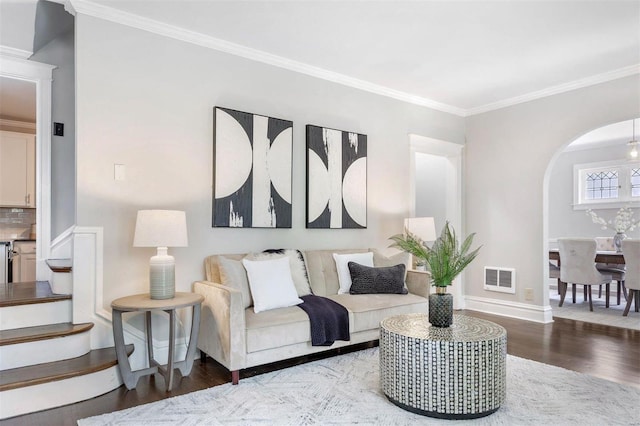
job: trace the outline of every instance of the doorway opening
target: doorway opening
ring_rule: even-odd
[[[462,161],[463,145],[413,134],[409,134],[410,156],[410,177],[409,181],[410,201],[410,217],[434,217],[438,234],[447,220],[458,233],[463,233],[462,224]],[[464,309],[463,289],[464,282],[462,274],[454,281],[451,290],[454,296],[454,309]]]

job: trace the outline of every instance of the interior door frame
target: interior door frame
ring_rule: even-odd
[[[417,153],[428,154],[444,158],[446,162],[445,186],[446,190],[445,210],[447,219],[460,236],[465,232],[462,221],[463,177],[462,169],[464,146],[459,144],[413,134],[409,134],[409,148],[410,153],[409,164],[409,199],[410,215],[414,218],[416,209],[416,202],[415,198],[416,188],[415,184],[416,178],[415,162]],[[464,309],[465,305],[464,296],[464,272],[455,279],[451,291],[454,296],[454,309]]]
[[[52,107],[52,73],[55,66],[28,60],[23,58],[0,53],[0,75],[4,77],[18,79],[36,83],[36,231],[37,235],[36,244],[36,280],[48,280],[50,274],[45,262],[50,255],[51,239],[51,151]]]

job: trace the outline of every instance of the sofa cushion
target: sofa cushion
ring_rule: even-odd
[[[246,270],[241,261],[230,259],[223,256],[218,256],[218,266],[220,277],[220,283],[238,290],[241,291],[243,299],[243,304],[245,308],[253,305],[253,300],[251,294]]]
[[[272,309],[284,307],[293,306],[303,302],[298,296],[291,275],[290,264],[288,258],[279,258],[277,259],[255,261],[244,259],[242,262],[246,269],[252,296],[254,303],[254,310],[256,313]]]
[[[309,282],[308,274],[303,255],[299,250],[291,249],[273,249],[257,253],[250,253],[245,258],[252,260],[263,260],[288,257],[290,262],[290,267],[293,280],[298,296],[304,296],[312,293]]]
[[[205,269],[205,273],[206,281],[222,284],[220,275],[219,266],[219,259],[220,255],[211,255],[206,258],[204,263]],[[244,258],[246,254],[224,254],[223,256],[228,259],[240,261]]]
[[[426,313],[428,309],[428,299],[410,293],[406,295],[394,294],[368,294],[360,295],[342,294],[327,296],[329,298],[341,304],[350,311],[350,317],[354,317],[351,322],[351,333],[375,329],[379,328],[380,321],[387,317],[395,315],[413,313]]]
[[[384,267],[393,266],[399,264],[404,264],[409,269],[411,258],[411,254],[407,252],[401,252],[391,256],[386,256],[376,249],[372,249],[373,255],[374,267]]]
[[[373,253],[369,252],[363,253],[353,253],[343,254],[333,253],[334,260],[335,260],[339,284],[338,294],[348,294],[352,283],[351,277],[348,266],[348,262],[352,262],[371,267],[373,267]]]
[[[338,294],[339,284],[337,271],[335,261],[333,257],[333,253],[343,254],[350,253],[363,253],[369,251],[365,249],[352,249],[348,250],[313,250],[303,252],[309,275],[310,285],[314,295],[325,296]]]
[[[385,267],[369,267],[353,262],[349,262],[348,265],[352,282],[350,289],[350,294],[407,294],[409,290],[405,289],[405,280],[406,266],[403,264]]]
[[[255,313],[252,309],[245,309],[246,333],[246,342],[247,352],[249,353],[291,345],[299,343],[309,342],[309,346],[311,339],[309,317],[303,310],[295,306]]]

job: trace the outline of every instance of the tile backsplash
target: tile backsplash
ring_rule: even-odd
[[[24,237],[29,236],[31,225],[36,223],[36,209],[26,208],[12,208],[0,207],[0,235],[5,234],[25,234]]]

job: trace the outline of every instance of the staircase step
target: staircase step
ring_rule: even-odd
[[[37,385],[84,375],[94,373],[116,365],[117,361],[116,353],[114,347],[93,350],[85,355],[79,357],[66,360],[23,367],[3,371],[0,377],[0,392],[24,387]],[[134,347],[132,343],[126,346],[127,355],[133,353]]]
[[[68,336],[81,333],[89,330],[95,325],[91,323],[74,324],[70,323],[61,323],[59,324],[54,324],[0,331],[0,346],[25,343],[49,339]]]
[[[72,270],[72,259],[46,259],[46,263],[53,272],[60,273],[70,273]]]
[[[0,307],[7,307],[34,304],[54,302],[66,300],[70,300],[73,296],[66,294],[64,295],[52,293],[49,282],[45,281],[36,281],[34,282],[23,282],[0,284]]]

